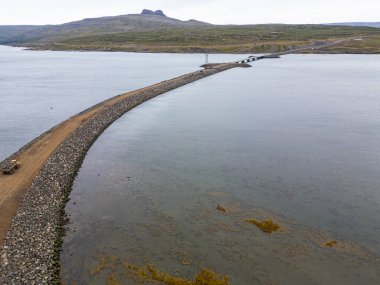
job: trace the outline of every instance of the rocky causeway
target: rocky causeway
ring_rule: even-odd
[[[245,64],[228,63],[218,65],[210,69],[200,70],[135,91],[113,97],[112,104],[104,106],[100,111],[88,117],[72,132],[65,138],[43,164],[43,165],[27,190],[12,221],[0,251],[0,285],[25,284],[60,284],[59,274],[60,270],[60,250],[64,233],[64,226],[66,219],[65,208],[73,183],[89,148],[105,129],[124,114],[136,106],[154,97],[179,87],[203,78],[232,68],[250,66]],[[20,155],[46,135],[62,126],[63,122],[32,141],[1,163],[3,165],[7,163],[12,159],[17,159]],[[105,102],[102,102],[65,121],[69,121],[79,115],[93,111]]]

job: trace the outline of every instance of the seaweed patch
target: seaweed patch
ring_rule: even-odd
[[[280,228],[280,226],[276,223],[275,223],[271,220],[265,220],[261,221],[261,222],[255,219],[247,219],[246,222],[253,224],[264,232],[267,233],[272,234],[270,233],[275,232],[279,230]]]
[[[121,260],[114,256],[98,256],[97,258],[99,262],[90,272],[91,276],[98,274],[106,270],[110,270],[107,280],[107,285],[117,285],[122,283],[126,277],[128,280],[132,279],[143,284],[146,282],[160,282],[160,284],[171,285],[231,285],[230,278],[226,275],[222,275],[215,273],[212,269],[204,268],[196,275],[191,279],[187,279],[183,277],[172,275],[164,271],[162,271],[150,264],[142,266],[135,265],[125,260]],[[118,275],[115,270],[120,266],[122,266],[124,273]],[[123,279],[120,281],[118,280],[118,276]],[[191,264],[190,260],[186,261]]]
[[[324,243],[324,246],[329,247],[335,247],[333,246],[337,245],[337,241],[334,240]]]

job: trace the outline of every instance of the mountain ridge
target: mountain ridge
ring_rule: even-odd
[[[345,22],[329,23],[326,25],[346,26],[363,27],[369,27],[380,28],[380,21],[378,22]]]
[[[79,35],[103,34],[119,32],[127,32],[133,30],[157,30],[171,28],[183,28],[188,27],[211,26],[211,24],[195,20],[183,21],[173,18],[167,17],[160,9],[154,12],[150,10],[144,9],[142,13],[138,14],[130,14],[114,16],[107,16],[95,18],[85,18],[81,20],[55,25],[4,25],[0,26],[0,44],[11,44],[35,42],[49,42],[63,39],[64,38],[72,38]]]
[[[154,11],[145,9],[139,14],[131,14],[93,18],[87,18],[58,25],[42,25],[38,26],[26,25],[0,26],[0,44],[27,47],[32,49],[67,50],[129,51],[136,52],[202,52],[206,50],[210,52],[233,53],[258,53],[283,51],[305,45],[351,37],[364,38],[360,41],[354,41],[348,46],[331,48],[324,51],[319,50],[314,52],[345,53],[380,53],[380,36],[378,28],[359,26],[335,25],[325,24],[315,25],[268,24],[246,25],[216,25],[195,20],[184,21],[166,16],[163,11],[159,10]]]

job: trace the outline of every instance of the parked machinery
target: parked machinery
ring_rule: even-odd
[[[11,174],[22,165],[21,164],[19,161],[15,160],[11,160],[11,161],[5,164],[2,168],[2,173],[6,175],[10,175]]]

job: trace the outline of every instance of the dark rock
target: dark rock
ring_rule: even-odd
[[[142,15],[154,15],[154,12],[152,10],[144,9],[143,10],[141,14]]]
[[[162,16],[166,17],[166,16],[163,12],[162,10],[156,10],[154,13],[155,15]]]
[[[163,12],[162,10],[152,11],[153,10],[144,9],[141,14],[142,15],[154,15],[166,17],[166,16]]]

